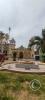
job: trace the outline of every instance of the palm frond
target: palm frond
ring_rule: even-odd
[[[41,38],[37,36],[34,36],[36,37],[32,37],[29,41],[29,43],[28,47],[30,47],[36,44],[39,45],[40,45]]]

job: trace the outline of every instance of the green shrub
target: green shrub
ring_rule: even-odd
[[[43,54],[41,54],[40,57],[40,61],[45,62],[45,53]]]

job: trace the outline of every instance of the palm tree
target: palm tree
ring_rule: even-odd
[[[34,45],[36,44],[37,46],[37,50],[41,49],[42,53],[45,53],[45,29],[43,29],[42,32],[42,37],[36,36],[32,37],[29,41],[29,43],[28,47],[30,48]]]
[[[1,31],[0,32],[0,41],[4,39],[5,34]]]
[[[4,47],[4,51],[3,51],[7,56],[7,52],[9,51],[9,43],[8,45],[9,36],[7,32],[5,35],[5,40]]]
[[[0,32],[0,40],[1,52],[3,52],[3,39],[5,38],[5,34],[1,31]]]
[[[45,29],[43,29],[42,32],[42,37],[36,36],[32,37],[29,41],[28,49],[29,47],[30,49],[33,45],[37,45],[37,51],[41,50],[40,51],[40,53],[44,55],[42,56],[44,56],[45,56]],[[45,61],[45,57],[44,57],[44,61]]]

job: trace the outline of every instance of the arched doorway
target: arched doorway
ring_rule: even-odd
[[[19,58],[22,59],[23,59],[23,52],[21,50],[19,53]]]
[[[16,57],[17,53],[15,52],[13,52],[13,61],[16,61]]]

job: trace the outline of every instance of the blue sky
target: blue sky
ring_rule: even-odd
[[[10,36],[11,38],[14,37],[16,41],[16,47],[19,47],[20,45],[24,45],[26,48],[28,44],[30,38],[35,35],[39,35],[40,37],[42,29],[43,28],[45,28],[45,0],[0,0],[0,30],[5,31],[3,32],[8,32],[8,28],[10,25],[11,29]]]

